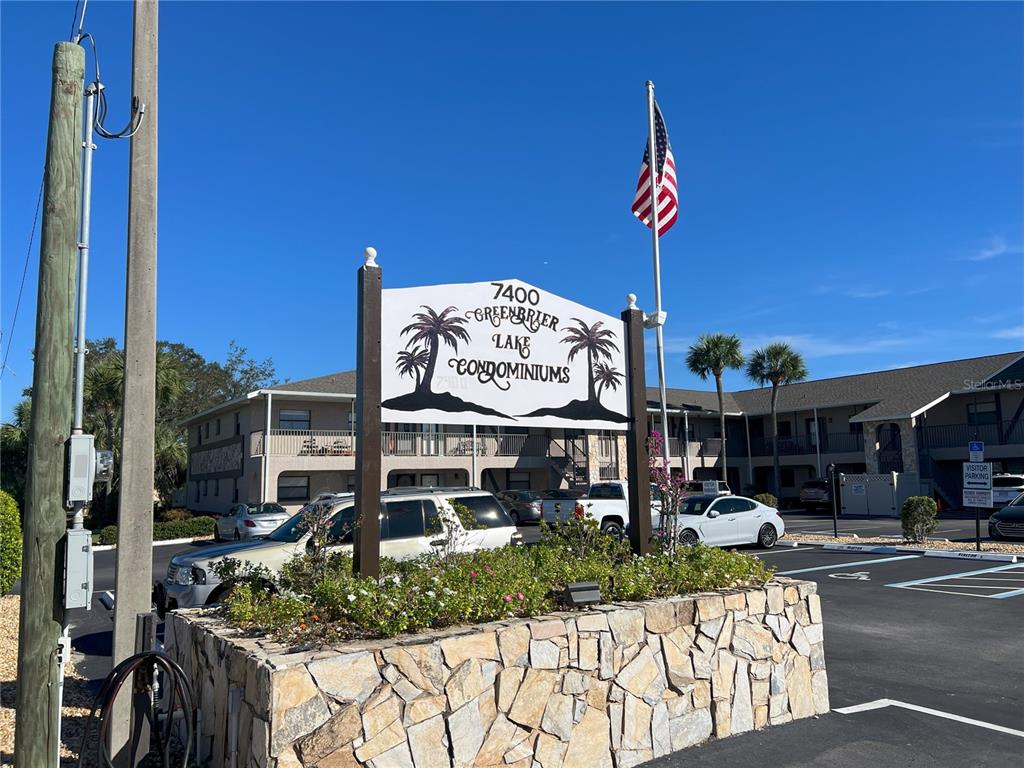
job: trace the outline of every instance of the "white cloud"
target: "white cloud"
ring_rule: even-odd
[[[851,288],[845,294],[851,298],[864,299],[869,299],[880,298],[891,294],[893,290],[882,288]]]
[[[1017,339],[1024,340],[1024,325],[1019,325],[1019,326],[1001,329],[993,332],[990,335],[991,338],[1002,339]]]
[[[779,335],[752,337],[745,340],[745,349],[758,348],[766,344],[781,342],[788,344],[808,358],[834,357],[836,356],[870,354],[907,346],[919,341],[918,338],[907,336],[892,336],[880,338],[832,338],[809,334]]]
[[[1008,254],[1019,254],[1024,252],[1024,248],[1009,245],[1003,237],[997,236],[993,236],[989,241],[987,245],[982,247],[974,253],[966,257],[967,260],[975,262],[986,261]]]

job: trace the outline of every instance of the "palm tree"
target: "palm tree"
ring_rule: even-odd
[[[615,334],[610,330],[602,327],[604,322],[600,321],[589,327],[584,321],[577,318],[571,318],[579,326],[565,328],[565,335],[560,342],[572,345],[568,355],[568,362],[572,361],[578,353],[585,351],[587,355],[588,387],[588,400],[593,401],[597,399],[595,387],[595,363],[602,360],[612,361],[612,350],[618,351],[618,347],[613,341]]]
[[[715,379],[718,398],[721,442],[720,449],[721,479],[727,481],[725,410],[722,377],[726,369],[739,369],[744,363],[740,340],[736,335],[717,333],[700,336],[695,344],[690,346],[687,356],[687,365],[689,370],[705,381],[712,374]]]
[[[419,388],[421,377],[421,371],[428,365],[429,359],[429,351],[425,349],[417,346],[410,350],[408,349],[398,351],[396,368],[401,376],[413,376],[416,380],[416,387]]]
[[[400,335],[413,334],[407,343],[407,347],[424,341],[429,351],[429,357],[422,379],[417,382],[416,392],[430,393],[432,377],[435,369],[440,340],[457,352],[459,341],[470,342],[469,332],[462,326],[467,322],[465,318],[450,315],[458,309],[450,305],[439,314],[429,307],[421,305],[425,312],[414,314],[415,322],[403,328]]]
[[[748,377],[763,386],[769,383],[772,385],[771,404],[771,435],[773,451],[773,467],[774,491],[777,495],[780,490],[780,472],[777,433],[777,405],[779,386],[802,381],[809,375],[803,357],[786,343],[773,343],[753,352],[748,361],[746,372]]]
[[[596,393],[599,400],[603,389],[607,387],[613,391],[617,390],[619,385],[623,379],[623,375],[607,363],[600,362],[595,366],[594,375],[597,387]]]

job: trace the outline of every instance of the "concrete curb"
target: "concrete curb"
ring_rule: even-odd
[[[799,541],[795,543],[801,546],[819,546],[826,550],[833,551],[861,552],[879,554],[909,553],[918,554],[923,556],[975,561],[986,561],[1016,563],[1024,556],[1006,553],[995,553],[948,550],[938,550],[907,546],[875,545],[860,545]]]
[[[162,546],[184,544],[188,544],[197,541],[213,540],[208,537],[193,537],[191,538],[184,538],[169,540],[154,541],[151,546]],[[93,552],[107,551],[116,549],[118,545],[99,545],[91,547]]]

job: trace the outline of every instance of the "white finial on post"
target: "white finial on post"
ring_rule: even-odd
[[[380,266],[376,262],[377,253],[376,249],[372,247],[368,247],[365,249],[364,258],[365,262],[363,266],[376,268]]]
[[[630,293],[627,296],[627,310],[634,310],[638,309],[636,302],[637,298],[636,294]]]

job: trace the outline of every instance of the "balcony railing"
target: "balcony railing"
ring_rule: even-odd
[[[300,456],[353,456],[355,447],[354,434],[347,430],[290,430],[270,429],[269,455]],[[251,455],[255,456],[264,454],[264,434],[262,430],[251,434]]]
[[[859,453],[863,452],[864,443],[863,434],[859,433],[840,432],[821,434],[821,453]],[[817,453],[814,435],[805,434],[794,436],[778,436],[779,455],[813,455]],[[771,437],[751,439],[751,456],[773,456]]]
[[[981,425],[961,424],[928,426],[924,428],[928,448],[967,448],[968,442],[975,440],[983,441],[987,445],[1001,445],[1005,444],[1016,445],[1024,444],[1024,418],[1016,421],[1005,421],[1001,423]]]
[[[382,432],[382,453],[386,456],[438,456],[466,457],[474,455],[474,439],[471,433]],[[480,457],[498,457],[547,456],[547,438],[539,435],[513,434],[478,434],[475,441],[475,454]]]

